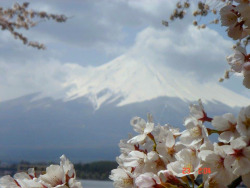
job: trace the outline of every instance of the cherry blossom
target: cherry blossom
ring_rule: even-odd
[[[250,106],[247,107],[242,109],[239,114],[237,122],[237,126],[236,127],[238,131],[242,136],[246,136],[250,137]]]
[[[148,115],[148,122],[147,122],[141,118],[140,117],[136,117],[131,120],[131,124],[136,132],[140,133],[141,134],[132,138],[127,142],[132,143],[140,143],[144,142],[148,135],[148,134],[152,132],[154,127],[154,123],[151,121],[150,116],[152,115]]]
[[[158,176],[152,173],[146,173],[142,174],[136,178],[135,182],[136,186],[138,186],[140,188],[150,188],[154,187],[158,184],[161,184],[161,182]]]
[[[216,130],[221,131],[220,135],[218,139],[221,142],[229,143],[231,141],[235,139],[240,135],[236,129],[237,121],[233,114],[228,113],[221,116],[217,116],[213,117],[212,125],[214,126]]]
[[[7,188],[40,188],[51,188],[55,187],[59,188],[82,188],[82,186],[80,182],[76,180],[76,176],[73,164],[63,155],[59,158],[61,159],[60,165],[50,165],[50,166],[46,168],[46,174],[38,176],[37,178],[34,169],[29,169],[27,174],[24,172],[16,173],[13,178],[10,176],[3,176],[0,180],[0,187]]]
[[[216,180],[213,174],[204,175],[204,179],[209,179],[210,182],[212,176],[213,181],[217,181],[217,183],[221,182],[221,184],[225,184],[226,185],[230,184],[233,180],[237,178],[237,176],[233,174],[230,170],[225,167],[225,159],[227,155],[223,149],[223,146],[219,146],[215,142],[213,151],[211,150],[204,150],[200,152],[199,156],[201,157],[202,161],[202,167],[208,167],[212,170],[210,171],[216,173]]]
[[[234,54],[231,55],[227,57],[227,62],[228,60],[229,65],[231,65],[232,70],[238,73],[240,73],[244,70],[243,67],[244,63],[245,65],[245,61],[247,54],[246,49],[241,46],[237,46],[234,50]]]
[[[183,131],[181,136],[180,137],[180,143],[187,146],[188,145],[194,145],[199,144],[201,145],[204,140],[207,139],[208,133],[206,128],[201,122],[196,120],[197,119],[191,118],[187,118],[184,124],[187,129],[184,131]]]
[[[167,165],[167,169],[171,171],[175,176],[180,177],[185,176],[185,173],[183,173],[183,169],[185,168],[189,169],[187,173],[189,174],[193,174],[196,178],[198,175],[198,170],[200,166],[200,160],[199,160],[197,151],[191,149],[185,148],[176,154],[176,159],[178,159],[174,162],[172,162]]]
[[[231,5],[227,5],[220,9],[221,21],[221,25],[224,26],[232,26],[236,24],[237,22],[238,17],[236,11],[235,6]]]
[[[249,145],[247,148],[246,138],[244,137],[240,137],[230,142],[230,146],[224,146],[227,155],[225,159],[225,166],[228,170],[232,171],[233,174],[238,175],[243,175],[247,174],[250,170],[250,149]]]
[[[111,176],[110,174],[109,178],[114,181],[114,187],[119,188],[129,188],[133,187],[134,183],[134,179],[133,178],[132,173],[131,173],[128,171],[122,168],[119,168],[115,169],[111,171]]]
[[[212,174],[206,179],[206,180],[204,184],[204,188],[226,188],[228,187],[224,184],[225,183],[220,180],[222,179],[219,179],[216,172]]]
[[[131,143],[131,138],[120,141],[121,154],[117,159],[119,167],[111,172],[110,179],[114,181],[114,187],[146,188],[183,187],[189,187],[189,183],[188,178],[193,184],[198,176],[201,168],[209,168],[209,173],[203,175],[203,181],[201,185],[204,187],[225,187],[241,176],[244,184],[249,185],[250,162],[250,139],[248,135],[248,119],[250,116],[250,106],[242,108],[237,118],[233,114],[227,113],[221,116],[214,116],[213,119],[208,117],[200,100],[197,105],[190,105],[190,115],[185,119],[184,124],[185,130],[181,132],[176,128],[167,124],[162,126],[159,124],[150,128],[150,132],[146,134],[144,131],[148,123],[153,123],[152,116],[146,121],[138,117],[133,118],[131,121],[135,131],[140,135],[145,134],[148,139],[145,138],[143,142]],[[214,133],[219,134],[218,142],[212,143],[208,136]],[[204,124],[204,116],[212,126],[216,129],[207,128]]]

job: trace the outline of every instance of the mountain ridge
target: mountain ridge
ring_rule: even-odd
[[[80,97],[87,96],[92,103],[96,106],[97,110],[105,102],[111,102],[116,99],[122,97],[125,99],[116,105],[121,106],[128,104],[150,100],[160,97],[177,97],[185,101],[193,101],[202,98],[204,103],[208,101],[220,101],[232,107],[237,106],[243,106],[250,103],[250,99],[249,99],[226,88],[216,82],[201,83],[194,78],[190,77],[190,74],[183,74],[167,68],[161,64],[154,64],[146,62],[142,63],[134,60],[123,55],[104,65],[90,69],[90,73],[85,75],[86,69],[78,70],[78,75],[71,76],[65,84],[67,87],[71,86],[71,89],[67,93],[65,100],[72,100]],[[102,96],[98,96],[101,92]]]

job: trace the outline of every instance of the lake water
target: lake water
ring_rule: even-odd
[[[114,188],[113,186],[113,182],[109,181],[103,181],[87,180],[81,180],[83,188]]]

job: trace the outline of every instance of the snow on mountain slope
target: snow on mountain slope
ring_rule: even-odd
[[[250,99],[240,95],[216,83],[209,82],[201,83],[194,79],[192,75],[185,75],[167,68],[163,65],[149,63],[136,61],[132,58],[128,58],[127,56],[121,56],[106,64],[98,67],[83,68],[83,67],[76,65],[68,64],[69,68],[76,72],[74,75],[70,74],[64,86],[72,88],[66,94],[66,100],[72,100],[84,96],[88,97],[93,103],[93,104],[97,110],[104,102],[111,102],[121,97],[123,100],[117,105],[119,106],[153,99],[162,96],[177,97],[185,101],[195,101],[201,98],[205,103],[209,101],[214,102],[219,101],[231,107],[240,106],[245,106],[250,104]]]

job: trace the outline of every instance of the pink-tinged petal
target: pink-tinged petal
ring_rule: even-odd
[[[234,153],[234,151],[232,147],[233,146],[228,145],[225,145],[221,146],[221,147],[225,153],[229,155]]]
[[[191,104],[189,108],[190,111],[190,115],[196,119],[196,120],[204,118],[204,108],[202,104],[201,99],[198,100],[199,105],[193,104]]]
[[[146,174],[142,174],[136,178],[135,183],[137,187],[138,185],[138,188],[151,188],[155,186],[156,185],[158,184],[156,183],[160,183],[159,177],[154,174],[150,173],[144,173]]]
[[[187,175],[182,173],[183,171],[183,163],[179,161],[175,161],[175,162],[170,163],[167,165],[167,169],[172,172],[175,176],[180,177]]]
[[[212,164],[218,163],[219,159],[220,161],[220,156],[214,153],[211,153],[207,155],[204,161],[206,161],[208,163],[214,163]]]
[[[145,134],[140,134],[142,135],[138,135],[134,137],[129,140],[128,139],[128,143],[134,143],[132,144],[144,142],[145,138],[146,140],[147,135]]]
[[[234,135],[233,132],[229,131],[228,131],[221,133],[218,138],[219,141],[221,142],[228,143],[234,139]]]
[[[40,175],[40,179],[46,183],[51,184],[49,185],[55,186],[60,185],[64,183],[63,180],[65,175],[62,167],[58,165],[50,165],[50,166],[46,168],[46,174],[42,175]]]
[[[31,178],[35,178],[36,176],[35,169],[33,168],[29,168],[28,171],[28,173]]]
[[[192,117],[189,117],[185,119],[184,124],[186,128],[187,129],[191,129],[197,125],[198,123],[197,119],[196,119]]]
[[[225,158],[224,162],[224,166],[228,169],[227,170],[232,172],[233,167],[232,166],[235,161],[234,157],[230,155],[229,155]]]
[[[31,179],[31,178],[28,174],[24,172],[19,172],[21,173],[17,173],[14,175],[14,179],[21,179],[19,180],[27,179]]]
[[[194,145],[202,141],[202,137],[200,136],[193,135],[192,136],[191,131],[187,130],[185,130],[180,137],[180,143],[184,145]]]
[[[204,184],[204,188],[227,188],[227,187],[224,182],[221,181],[221,179],[218,179],[217,174],[216,172],[208,175]],[[204,176],[206,176],[205,174]]]
[[[152,132],[154,128],[154,123],[147,123],[146,126],[145,130],[144,128],[144,133],[147,134]]]
[[[214,126],[216,130],[223,131],[230,129],[232,125],[236,124],[236,120],[233,114],[229,113],[228,113],[221,116],[215,116],[212,121],[212,125]]]
[[[240,137],[232,141],[230,142],[232,143],[230,143],[233,149],[241,149],[245,147],[246,147],[247,143],[246,143],[244,138],[242,137]]]
[[[199,153],[199,156],[203,161],[207,160],[205,159],[212,154],[214,154],[214,152],[210,150],[204,150]]]
[[[139,117],[136,117],[132,118],[130,122],[135,131],[135,132],[142,133],[146,126],[146,121],[143,119]]]
[[[165,146],[166,144],[166,147],[170,148],[174,146],[175,142],[175,139],[173,133],[169,131],[167,134],[166,141]]]
[[[150,161],[154,162],[155,161],[159,158],[159,155],[154,151],[150,151],[152,152],[147,153],[147,160]]]
[[[4,177],[0,178],[0,187],[3,188],[20,188],[20,186],[11,176],[7,175],[8,176],[2,176]]]
[[[71,178],[69,181],[69,187],[72,188],[83,188],[81,184],[81,182],[74,180],[76,179]]]
[[[25,179],[21,180],[17,180],[21,187],[24,188],[44,188],[44,186],[39,182],[37,182],[33,180],[29,179]]]
[[[224,118],[221,116],[215,116],[214,118],[213,116],[212,124],[215,129],[219,131],[223,131],[229,129],[229,127],[228,120]]]
[[[60,158],[61,162],[60,160],[60,165],[61,165],[64,171],[64,172],[68,177],[69,178],[75,178],[76,173],[75,172],[73,164],[67,159],[65,155],[62,155]]]
[[[123,165],[126,167],[137,167],[141,161],[144,162],[144,158],[146,158],[146,156],[143,152],[137,151],[133,151],[129,153],[127,157],[123,159]]]
[[[249,172],[250,170],[250,160],[248,158],[242,157],[240,159],[236,159],[235,162],[234,166],[233,167],[233,173],[240,176],[241,175],[243,175]]]

